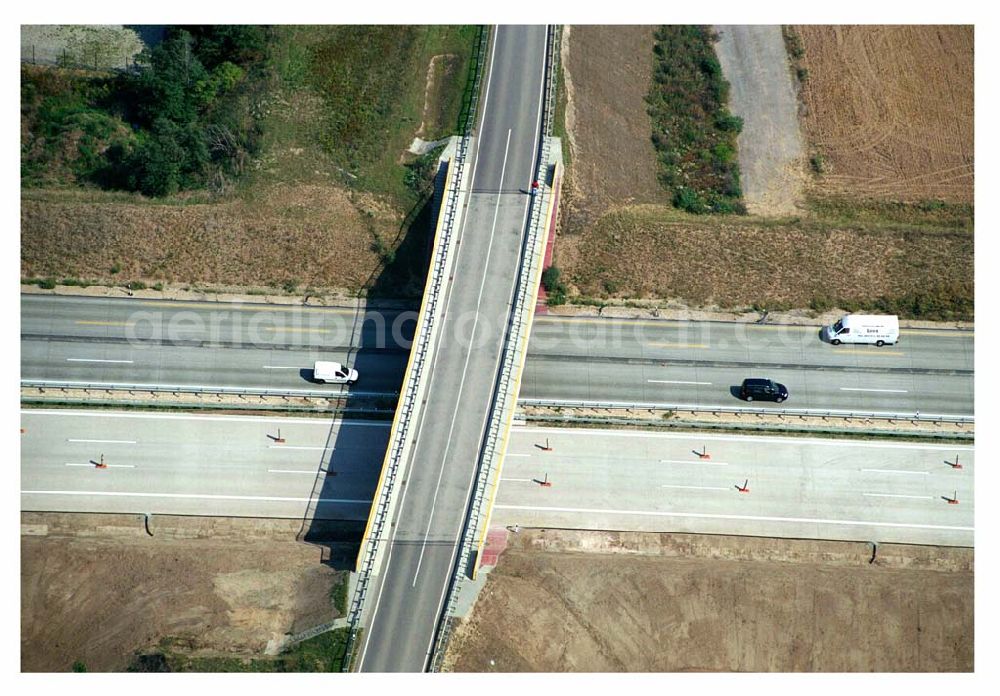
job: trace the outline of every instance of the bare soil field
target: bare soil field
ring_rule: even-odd
[[[320,548],[295,541],[296,521],[237,520],[153,517],[153,538],[146,535],[141,516],[22,513],[21,560],[21,671],[67,671],[79,660],[90,671],[120,671],[127,667],[137,651],[168,644],[194,655],[261,656],[269,643],[336,617],[329,593],[342,574],[321,563]]]
[[[650,89],[653,64],[654,26],[566,26],[563,33],[562,60],[567,96],[566,121],[572,165],[567,176],[561,207],[564,229],[580,230],[610,209],[632,204],[666,202],[669,197],[657,180],[656,154],[651,140],[652,126],[646,110],[645,99]]]
[[[800,92],[804,105],[803,126],[812,149],[823,157],[825,173],[812,184],[817,193],[915,201],[930,199],[972,203],[973,197],[974,141],[974,35],[972,26],[809,26],[794,26],[805,52],[800,64],[809,72]]]
[[[380,267],[379,257],[372,249],[373,233],[390,243],[396,238],[402,214],[371,197],[354,197],[336,185],[292,183],[273,185],[256,191],[254,196],[216,203],[161,204],[97,192],[24,191],[21,200],[21,271],[23,276],[154,282],[219,283],[244,286],[281,285],[288,281],[322,287],[361,288]]]
[[[450,644],[445,667],[459,672],[579,671],[583,672],[658,671],[967,671],[973,670],[973,550],[880,545],[875,563],[869,564],[872,548],[865,544],[700,535],[577,532],[569,530],[521,530],[501,556],[469,617],[460,625]]]

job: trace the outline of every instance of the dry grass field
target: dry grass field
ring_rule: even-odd
[[[974,35],[972,26],[810,26],[794,26],[805,52],[801,62],[808,72],[801,94],[806,109],[802,121],[810,146],[823,158],[825,173],[812,184],[817,193],[912,201],[939,199],[950,202],[971,203],[973,199],[974,142]]]
[[[732,217],[708,220],[656,206],[638,206],[606,215],[581,234],[561,238],[560,263],[566,263],[578,292],[587,297],[676,298],[693,304],[737,308],[756,305],[773,309],[811,307],[825,310],[831,302],[866,302],[880,297],[901,298],[918,291],[933,297],[960,297],[971,306],[974,286],[969,272],[974,247],[971,234],[934,231],[841,228],[799,222],[772,224],[758,218]]]
[[[21,237],[22,275],[32,277],[136,280],[261,286],[293,283],[321,287],[361,288],[379,268],[379,257],[371,248],[373,232],[390,241],[396,237],[401,213],[370,197],[352,199],[346,190],[331,184],[293,183],[257,188],[254,196],[216,203],[164,204],[97,192],[24,192],[21,203]]]
[[[650,88],[653,66],[654,26],[572,26],[564,28],[562,51],[564,77],[568,99],[566,121],[571,161],[561,206],[564,228],[574,231],[586,227],[608,210],[633,204],[669,202],[669,196],[657,180],[656,153],[651,140],[652,124],[645,107],[645,100]]]
[[[880,545],[876,562],[870,566],[868,544],[737,537],[523,529],[503,553],[471,613],[454,634],[446,660],[452,672],[680,672],[973,671],[973,550]]]

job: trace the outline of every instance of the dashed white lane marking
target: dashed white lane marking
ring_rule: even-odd
[[[859,471],[865,472],[899,474],[928,475],[931,473],[926,471],[903,470],[885,469],[864,468]]]
[[[661,485],[662,488],[686,489],[701,490],[705,490],[726,491],[731,490],[727,487],[698,486],[686,485]]]
[[[318,451],[333,450],[333,447],[315,446],[301,446],[279,445],[269,445],[269,449],[294,450],[305,450]]]
[[[914,495],[879,493],[872,493],[866,492],[861,495],[868,497],[898,498],[911,499],[921,499],[932,500],[933,496]]]
[[[282,473],[299,474],[303,474],[316,475],[317,473],[321,473],[325,474],[325,471],[313,470],[291,470],[271,469],[267,469],[268,473]]]
[[[890,393],[908,393],[907,390],[897,389],[885,389],[863,388],[851,388],[841,387],[840,390],[845,391],[867,392]]]
[[[959,526],[865,521],[861,520],[842,520],[830,519],[743,515],[676,512],[629,510],[572,508],[508,505],[495,505],[499,509],[542,512],[569,513],[578,513],[588,515],[625,515],[667,517],[701,519],[721,519],[726,520],[840,525],[920,529],[955,531],[975,531],[973,526]]]
[[[730,463],[705,460],[659,460],[661,463],[686,464],[712,466],[728,466]]]
[[[672,384],[691,385],[711,385],[711,382],[695,381],[664,380],[647,380],[648,383]]]
[[[104,363],[114,363],[131,364],[135,361],[130,360],[108,359],[98,359],[76,358],[67,358],[66,360],[69,362],[81,362]]]
[[[65,466],[67,466],[97,468],[94,463],[65,463]],[[105,467],[108,468],[135,468],[135,465],[106,464]]]
[[[90,439],[89,439],[67,439],[67,442],[76,443],[94,443],[117,444],[137,444],[137,441],[119,440]]]

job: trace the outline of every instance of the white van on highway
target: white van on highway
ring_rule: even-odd
[[[843,317],[832,325],[823,327],[821,335],[822,339],[836,345],[843,343],[873,343],[878,346],[895,344],[899,339],[899,328],[898,317],[894,315],[870,315],[850,314]]]
[[[351,384],[357,381],[358,377],[358,372],[356,369],[348,368],[337,362],[320,361],[316,361],[314,365],[313,376],[316,381],[334,384]]]

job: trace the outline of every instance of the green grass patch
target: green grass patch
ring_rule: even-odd
[[[806,207],[826,225],[838,225],[869,229],[884,228],[904,230],[908,229],[934,231],[972,232],[974,227],[974,208],[972,204],[952,203],[936,200],[909,202],[857,199],[842,197],[825,197],[811,196],[806,199]]]
[[[410,210],[422,197],[414,191],[412,170],[399,159],[424,123],[423,140],[435,140],[459,132],[473,63],[472,56],[481,30],[476,26],[286,26],[276,27],[271,62],[285,105],[274,107],[265,127],[266,150],[273,152],[314,142],[299,154],[305,179],[311,176],[318,165],[331,177],[356,189],[390,196],[403,210]],[[425,97],[429,97],[428,112],[424,113]],[[266,169],[257,178],[268,178]],[[428,91],[428,72],[432,83]]]
[[[339,616],[346,616],[347,612],[348,596],[348,573],[341,573],[331,586],[330,591],[330,599],[333,606]]]
[[[547,303],[550,306],[557,306],[565,303],[568,290],[566,285],[561,278],[561,270],[554,265],[544,269],[541,278],[541,283],[543,287],[548,294]]]
[[[341,672],[350,628],[344,627],[330,631],[298,644],[278,656],[272,657],[194,656],[185,655],[170,650],[170,640],[161,641],[161,650],[137,656],[127,670],[131,672]]]
[[[742,119],[731,114],[727,107],[729,87],[713,48],[718,37],[710,28],[701,26],[662,26],[655,33],[653,82],[647,101],[653,128],[652,140],[657,153],[660,183],[671,193],[673,206],[691,213],[745,213],[736,156],[738,135],[742,128]]]
[[[560,138],[563,144],[562,150],[564,167],[569,168],[571,164],[571,150],[565,121],[568,102],[568,98],[565,86],[565,79],[561,61],[558,63],[555,98],[555,106],[553,115],[552,132],[553,136]]]

